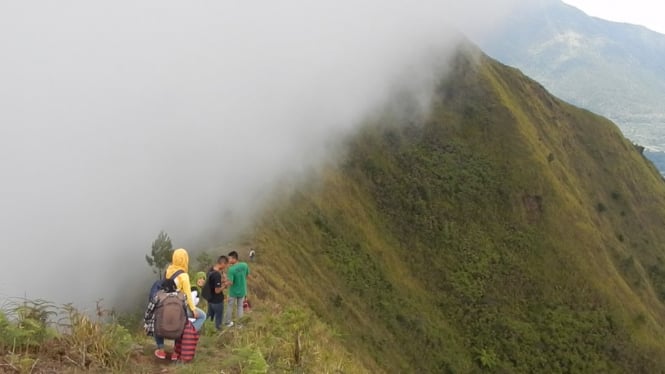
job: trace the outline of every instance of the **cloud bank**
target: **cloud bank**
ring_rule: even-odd
[[[143,258],[161,228],[173,237],[174,245],[196,250],[230,239],[250,221],[272,183],[286,175],[296,176],[325,158],[328,141],[353,129],[366,113],[381,103],[400,77],[408,77],[419,84],[434,80],[435,74],[426,58],[455,44],[455,29],[475,36],[489,31],[513,5],[513,1],[420,1],[284,1],[157,1],[100,3],[84,1],[3,2],[0,6],[0,171],[0,226],[3,249],[0,297],[25,295],[63,302],[89,303],[102,296],[113,303],[132,292],[149,287],[142,282],[150,273]]]

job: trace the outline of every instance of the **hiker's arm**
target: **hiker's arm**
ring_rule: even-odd
[[[219,282],[216,282],[214,285],[214,293],[216,294],[220,294],[222,291],[224,287],[224,284],[222,279],[222,275],[220,273],[219,278]]]
[[[224,284],[220,281],[221,282],[217,284],[219,285],[214,288],[214,293],[217,294],[221,294],[224,288]]]
[[[187,304],[190,310],[192,311],[195,318],[197,317],[198,313],[194,304],[193,297],[191,293],[191,286],[188,273],[184,273],[179,276],[181,284],[181,289],[184,294],[185,292],[186,300]]]

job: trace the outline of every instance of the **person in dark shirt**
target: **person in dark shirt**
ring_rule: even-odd
[[[224,315],[224,295],[223,290],[225,287],[223,276],[222,274],[225,270],[228,264],[228,258],[225,256],[220,256],[208,275],[208,281],[206,286],[210,288],[210,298],[208,301],[208,315],[211,320],[214,320],[216,330],[221,330],[222,319]]]

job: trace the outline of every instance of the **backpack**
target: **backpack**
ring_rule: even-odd
[[[168,293],[177,292],[177,287],[175,283],[175,279],[181,274],[185,272],[182,270],[178,270],[169,278],[165,278],[162,282],[162,284],[160,290],[162,290]]]
[[[212,297],[212,289],[213,285],[210,282],[210,275],[212,271],[207,274],[205,283],[201,290],[201,297],[207,301],[209,301]]]
[[[168,339],[180,339],[187,321],[187,317],[185,303],[185,295],[181,292],[176,291],[174,279],[183,272],[178,270],[169,278],[164,280],[161,287],[156,294],[157,301],[155,308],[155,312],[154,335]]]
[[[175,292],[177,289],[174,279],[185,271],[181,270],[177,270],[169,280],[169,278],[159,279],[154,282],[151,287],[148,300],[151,302],[159,290],[164,290],[167,292]]]

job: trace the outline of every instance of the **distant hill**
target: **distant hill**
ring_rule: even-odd
[[[611,121],[552,97],[539,83],[465,45],[453,61],[451,75],[441,78],[429,113],[422,115],[401,98],[349,139],[347,152],[339,165],[329,167],[319,179],[290,193],[266,214],[252,236],[267,269],[261,273],[262,283],[254,291],[264,298],[312,309],[336,334],[358,366],[373,372],[465,373],[485,370],[510,373],[537,372],[655,373],[665,371],[665,186],[657,171]]]
[[[489,38],[479,42],[482,49],[490,55],[507,64],[518,68],[544,85],[549,91],[567,101],[606,116],[618,124],[627,137],[655,152],[665,152],[665,36],[641,26],[612,22],[589,16],[581,11],[558,0],[536,0],[519,9]],[[665,164],[658,161],[663,157],[656,157],[660,170],[665,172]]]

